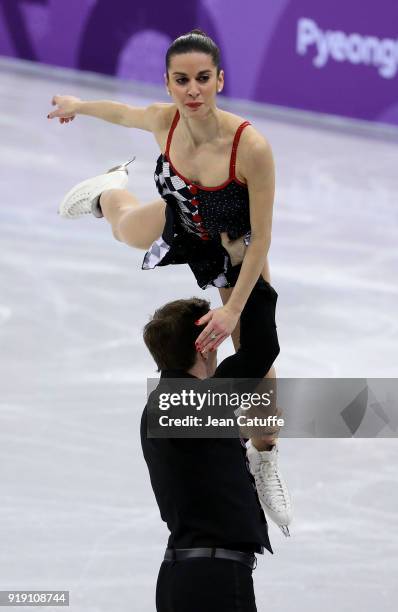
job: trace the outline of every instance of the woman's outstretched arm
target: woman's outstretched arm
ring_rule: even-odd
[[[51,104],[57,108],[48,114],[49,119],[59,118],[60,123],[67,123],[71,121],[78,115],[87,115],[126,127],[130,127],[152,132],[155,130],[158,125],[159,119],[163,116],[165,107],[169,107],[170,104],[155,103],[145,107],[136,107],[126,104],[109,100],[85,101],[73,96],[65,95],[55,95],[52,99]]]

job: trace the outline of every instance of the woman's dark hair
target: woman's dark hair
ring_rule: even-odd
[[[199,319],[210,310],[210,305],[208,301],[197,298],[182,299],[171,302],[156,310],[152,318],[145,326],[143,332],[143,338],[145,343],[156,363],[159,370],[171,369],[187,371],[194,365],[196,358],[195,340],[206,325],[200,326],[195,325],[195,321]]]
[[[166,72],[168,72],[170,65],[170,60],[173,55],[183,54],[193,52],[200,52],[211,56],[213,63],[217,70],[217,77],[219,74],[221,69],[220,62],[220,51],[218,47],[215,43],[206,33],[199,29],[195,29],[174,40],[169,47],[166,54]]]

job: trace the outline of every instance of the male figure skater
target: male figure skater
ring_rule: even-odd
[[[210,439],[150,438],[147,433],[148,409],[146,405],[141,420],[141,441],[153,488],[162,517],[170,531],[167,550],[159,573],[156,592],[157,612],[231,612],[238,609],[244,612],[256,612],[252,575],[256,560],[255,553],[263,554],[264,547],[272,553],[263,507],[278,524],[287,526],[292,518],[289,495],[278,469],[276,445],[261,452],[255,447],[265,443],[260,439],[252,439],[247,450],[251,474],[246,465],[246,447],[238,438]],[[241,315],[240,349],[217,365],[216,351],[204,355],[195,350],[195,340],[203,328],[194,324],[210,310],[208,301],[195,298],[172,302],[157,310],[144,330],[144,340],[161,372],[161,379],[174,378],[263,378],[280,352],[274,320],[277,292],[260,277]],[[261,491],[260,503],[257,491]]]

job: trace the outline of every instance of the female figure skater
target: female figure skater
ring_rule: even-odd
[[[73,96],[55,95],[51,103],[56,107],[47,118],[59,118],[60,123],[69,123],[79,114],[85,114],[128,127],[132,127],[152,132],[160,148],[154,177],[161,199],[143,206],[126,188],[128,162],[103,174],[78,184],[65,197],[59,209],[61,216],[75,218],[88,213],[105,218],[110,224],[115,238],[131,246],[146,250],[142,269],[180,263],[188,263],[202,289],[212,285],[219,288],[223,306],[210,311],[196,323],[204,327],[197,339],[197,348],[203,354],[216,349],[231,334],[236,349],[239,345],[239,316],[260,274],[269,284],[270,276],[267,256],[271,241],[272,214],[274,194],[274,164],[270,146],[263,136],[247,121],[236,115],[217,108],[216,97],[223,89],[224,73],[220,65],[220,52],[214,41],[200,30],[194,30],[174,40],[167,51],[165,85],[174,102],[169,104],[157,103],[141,108],[110,101],[83,101]],[[278,472],[276,440],[253,439],[248,454],[260,497],[267,514],[280,526],[285,526],[292,520],[288,492]],[[269,321],[270,333],[275,333],[274,306],[270,304]],[[234,267],[237,246],[241,245],[242,265]],[[273,366],[266,376],[275,377]]]

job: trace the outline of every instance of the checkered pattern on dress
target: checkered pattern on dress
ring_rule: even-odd
[[[191,203],[193,196],[184,180],[173,172],[171,172],[170,164],[164,155],[160,155],[158,159],[154,175],[155,183],[161,197],[165,199],[168,196],[172,196],[177,204],[176,211],[182,228],[186,231],[201,237],[201,233],[198,229],[198,226],[193,219],[195,208]],[[158,265],[170,249],[171,245],[167,244],[163,238],[158,238],[150,247],[144,258],[142,269],[152,269]]]
[[[163,259],[170,249],[170,245],[165,242],[161,236],[160,238],[153,243],[145,255],[144,260],[142,265],[142,269],[152,269],[157,266],[159,262]]]
[[[172,171],[170,164],[165,156],[161,155],[158,161],[154,176],[156,185],[162,198],[168,195],[173,196],[178,205],[176,211],[183,228],[187,231],[195,234],[200,237],[200,232],[193,218],[195,207],[190,203],[194,198],[188,186],[183,179]]]
[[[160,265],[187,263],[193,272],[200,287],[205,288],[210,285],[218,287],[229,287],[233,278],[231,260],[221,243],[220,232],[226,232],[231,240],[244,236],[246,246],[250,240],[250,225],[249,196],[247,186],[237,180],[235,173],[236,153],[241,131],[249,122],[242,122],[235,135],[231,153],[229,178],[224,184],[214,188],[197,186],[186,179],[174,168],[170,160],[169,153],[172,135],[180,117],[177,111],[168,135],[166,151],[158,157],[154,177],[156,186],[160,195],[166,201],[166,223],[161,238],[157,239],[150,247],[144,258],[143,269],[150,269]]]

